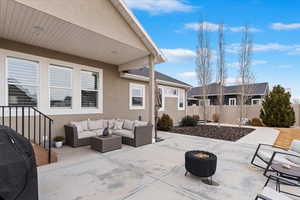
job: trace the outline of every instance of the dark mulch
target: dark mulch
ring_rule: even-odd
[[[191,127],[174,127],[172,131],[172,132],[180,134],[197,136],[211,138],[216,139],[220,139],[230,141],[236,141],[254,131],[256,129],[246,128],[232,127],[220,126],[220,127],[212,125],[197,125],[199,126]]]

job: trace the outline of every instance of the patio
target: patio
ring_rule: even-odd
[[[167,133],[159,133],[166,140],[159,143],[136,148],[123,145],[123,149],[103,154],[92,151],[89,147],[77,148],[76,149],[65,147],[58,151],[61,160],[57,163],[45,166],[39,168],[39,184],[40,198],[44,200],[92,200],[96,199],[115,200],[137,200],[144,199],[185,200],[195,199],[199,200],[240,199],[254,199],[256,195],[262,188],[267,179],[262,175],[262,171],[253,167],[249,164],[252,156],[255,150],[256,145],[236,143],[197,137]],[[210,151],[214,153],[218,156],[218,166],[216,174],[213,178],[221,186],[208,186],[201,182],[198,178],[190,176],[185,177],[184,160],[184,152],[193,149],[197,149]]]

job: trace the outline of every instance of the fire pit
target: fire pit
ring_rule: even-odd
[[[215,174],[217,165],[217,156],[214,154],[209,152],[203,151],[189,151],[185,153],[185,165],[186,171],[185,176],[189,173],[202,178],[206,178],[206,180],[202,182],[212,185],[213,184],[212,177]],[[209,179],[210,177],[210,181],[208,181]]]

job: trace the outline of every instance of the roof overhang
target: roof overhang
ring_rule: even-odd
[[[14,41],[60,52],[81,57],[99,61],[118,66],[120,71],[140,68],[149,65],[149,58],[154,58],[155,65],[166,61],[163,55],[150,38],[131,12],[126,6],[122,0],[106,0],[111,2],[113,8],[119,12],[126,22],[126,26],[130,27],[135,34],[137,40],[141,40],[146,48],[140,48],[129,43],[100,33],[83,26],[73,23],[43,10],[27,4],[26,1],[6,0],[1,0],[0,14],[1,18],[0,22],[0,37],[7,40]],[[47,6],[47,1],[44,1]]]
[[[149,82],[149,77],[142,76],[126,73],[121,72],[120,75],[123,78],[134,80],[142,81],[145,82]],[[164,81],[164,80],[157,79],[157,83],[160,84],[170,86],[182,88],[186,89],[190,89],[192,87],[190,86],[189,86],[182,84],[172,82],[168,81]]]

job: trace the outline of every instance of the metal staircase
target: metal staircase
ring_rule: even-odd
[[[32,144],[37,145],[43,148],[47,151],[48,155],[48,163],[51,163],[51,157],[52,155],[51,150],[52,132],[53,120],[49,117],[38,110],[34,107],[30,106],[0,106],[0,125],[9,127],[13,129],[20,134],[29,140]]]

